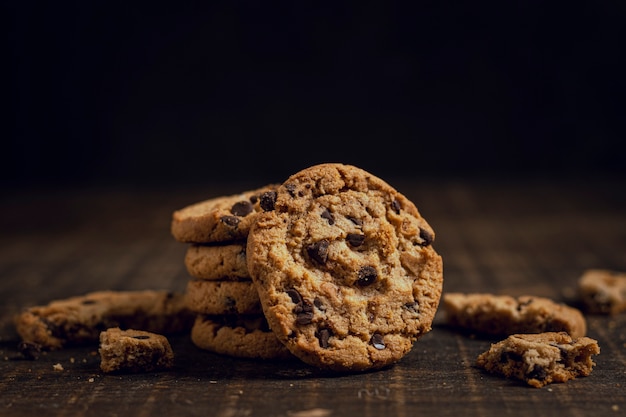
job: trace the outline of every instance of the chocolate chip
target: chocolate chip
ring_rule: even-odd
[[[512,351],[503,351],[500,356],[500,362],[502,363],[506,363],[510,360],[514,362],[521,362],[523,359],[522,355]]]
[[[311,312],[312,313],[314,308],[312,304],[303,299],[303,300],[294,307],[293,312],[297,314],[303,313],[307,313]]]
[[[285,292],[290,296],[290,297],[292,301],[296,304],[298,304],[302,303],[303,300],[301,296],[297,290],[293,289],[290,289]]]
[[[329,241],[327,239],[323,239],[319,241],[309,245],[306,248],[309,257],[321,264],[325,264],[328,258]]]
[[[533,302],[533,299],[531,298],[523,302],[518,303],[516,310],[520,312],[524,309],[523,308],[527,306]]]
[[[47,318],[43,317],[38,318],[50,332],[51,335],[56,338],[63,339],[65,338],[65,333],[62,327],[53,322]],[[111,326],[114,327],[116,326]]]
[[[231,227],[236,227],[239,223],[240,219],[238,217],[234,216],[223,216],[220,220],[225,224]]]
[[[334,225],[335,222],[334,217],[330,211],[326,208],[325,207],[322,213],[321,212],[321,217],[327,220],[329,224],[330,225]]]
[[[353,217],[349,217],[351,216],[347,217],[351,222],[357,226],[361,227],[363,225],[363,221],[360,219]]]
[[[287,184],[286,183],[285,188],[289,193],[292,197],[295,197],[296,193],[295,194],[296,188],[297,187],[293,184]]]
[[[41,352],[41,345],[34,343],[25,341],[21,341],[18,345],[18,350],[26,360],[34,360],[38,359]]]
[[[434,240],[434,235],[430,232],[425,229],[421,228],[420,229],[420,238],[424,241],[420,244],[423,246],[427,246],[431,245]]]
[[[313,302],[313,303],[315,307],[322,311],[325,311],[326,309],[326,308],[323,303],[322,300],[317,297],[316,296]]]
[[[268,191],[261,194],[260,201],[260,207],[265,211],[270,211],[274,210],[277,197],[277,195],[276,191]]]
[[[298,304],[294,307],[293,311],[296,315],[296,323],[302,325],[310,324],[312,322],[314,311],[313,305],[304,300]]]
[[[385,347],[384,340],[382,335],[378,333],[374,333],[371,338],[370,342],[376,349],[381,350],[385,349]]]
[[[358,247],[362,245],[365,239],[365,235],[361,234],[350,233],[346,235],[346,240],[351,246],[356,247]]]
[[[91,305],[96,304],[96,300],[88,299],[81,301],[82,306],[83,305]]]
[[[292,311],[292,312],[296,314],[296,323],[301,325],[305,325],[311,323],[313,318],[314,310],[313,305],[309,302],[303,299],[299,292],[294,289],[290,289],[285,292],[290,296],[292,301],[296,304]]]
[[[546,371],[543,367],[536,365],[535,365],[532,371],[530,371],[527,375],[528,379],[536,379],[540,381],[541,381],[545,380],[547,376],[548,376]]]
[[[375,268],[371,266],[364,266],[358,271],[357,278],[357,284],[360,286],[366,286],[370,285],[376,281],[377,277],[377,272]]]
[[[247,201],[242,201],[234,204],[231,208],[231,213],[236,216],[244,217],[249,214],[253,211],[253,207],[251,203]]]
[[[565,363],[569,355],[569,353],[565,346],[564,345],[560,345],[555,343],[551,343],[550,345],[555,347],[559,349],[560,355],[560,361]]]
[[[150,337],[146,335],[136,335],[134,336],[131,337],[137,339],[142,340],[149,339]]]
[[[313,312],[302,312],[297,314],[296,319],[296,323],[300,325],[306,325],[311,323],[313,318]]]
[[[249,200],[251,201],[249,202],[253,205],[257,202],[259,198],[258,195],[252,195]]]
[[[321,329],[315,334],[318,339],[321,347],[325,349],[329,347],[328,341],[331,336],[332,335],[330,330],[323,328],[325,329]]]
[[[406,310],[411,311],[409,312],[419,313],[419,303],[416,301],[413,302],[404,304],[403,307]]]
[[[393,200],[391,204],[391,205],[393,209],[396,213],[396,214],[400,214],[401,206],[398,200]]]

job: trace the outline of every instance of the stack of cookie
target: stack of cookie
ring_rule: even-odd
[[[205,350],[236,357],[270,359],[291,356],[270,330],[262,311],[258,294],[248,273],[246,262],[246,242],[248,233],[256,215],[261,211],[261,197],[265,192],[274,190],[277,186],[269,185],[258,189],[247,191],[235,195],[221,196],[190,205],[174,212],[171,225],[171,233],[177,241],[187,243],[188,247],[184,260],[190,279],[187,285],[186,298],[188,308],[197,315],[191,331],[191,339],[196,346]]]
[[[290,176],[281,185],[272,185],[238,195],[221,197],[191,205],[173,213],[172,232],[176,240],[190,244],[184,263],[192,277],[187,288],[188,307],[198,314],[190,336],[199,348],[239,357],[273,358],[292,355],[317,368],[340,371],[360,371],[378,369],[394,364],[410,351],[414,342],[430,330],[441,295],[443,279],[442,259],[433,248],[435,233],[413,203],[383,180],[357,167],[335,163],[327,163],[306,168]]]

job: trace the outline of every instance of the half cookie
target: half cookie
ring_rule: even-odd
[[[594,365],[592,356],[601,353],[596,340],[586,337],[574,339],[565,332],[547,332],[535,334],[519,334],[511,335],[504,340],[491,345],[489,350],[479,355],[477,359],[477,365],[489,372],[524,381],[529,385],[538,388],[554,382],[563,382],[590,374]]]

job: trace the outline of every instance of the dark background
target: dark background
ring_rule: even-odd
[[[617,0],[592,2],[431,2],[321,3],[295,2],[278,6],[265,2],[76,2],[12,1],[3,3],[5,95],[7,102],[3,123],[2,182],[10,186],[74,184],[189,184],[234,180],[277,181],[313,163],[334,161],[355,164],[379,175],[430,178],[471,177],[624,176],[625,98],[626,3]]]

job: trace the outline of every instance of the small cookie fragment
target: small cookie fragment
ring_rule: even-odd
[[[457,327],[487,335],[509,335],[518,333],[566,332],[573,337],[580,337],[586,334],[586,321],[582,313],[577,309],[544,297],[528,296],[513,297],[506,295],[499,295],[484,293],[445,293],[443,297],[443,309],[446,315],[447,322],[452,326]]]
[[[250,227],[255,220],[258,213],[262,211],[260,196],[264,193],[275,189],[276,185],[271,184],[260,188],[247,191],[237,194],[217,197],[195,203],[175,211],[172,215],[171,226],[171,232],[175,240],[186,243],[203,243],[226,242],[241,240],[247,237]]]
[[[145,290],[141,291],[98,291],[65,299],[55,300],[46,305],[27,308],[15,318],[16,329],[24,343],[37,345],[44,350],[60,349],[67,345],[97,343],[101,331],[111,327],[130,328],[137,328],[158,333],[170,334],[187,330],[192,326],[194,316],[186,307],[184,294],[161,290]]]
[[[155,333],[131,329],[125,330],[118,328],[110,328],[100,333],[100,343],[99,352],[101,360],[100,367],[104,373],[119,372],[148,372],[171,369],[174,364],[174,354],[169,342],[165,336]]]
[[[587,337],[573,338],[565,332],[547,332],[535,334],[514,334],[499,342],[491,345],[490,349],[478,356],[476,364],[488,372],[523,381],[534,387],[539,388],[551,383],[560,383],[590,374],[595,363],[592,359],[592,355],[600,354],[600,349],[596,340]]]
[[[578,282],[578,287],[580,298],[586,312],[596,314],[607,314],[614,315],[626,310],[626,273],[602,269],[589,269],[583,273]]]
[[[274,334],[269,328],[266,319],[261,313],[257,315],[224,315],[218,316],[198,315],[191,331],[191,339],[195,346],[201,349],[224,355],[241,358],[272,359],[281,359],[293,357],[284,345],[280,343]]]

